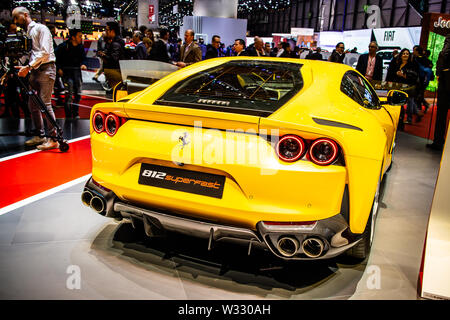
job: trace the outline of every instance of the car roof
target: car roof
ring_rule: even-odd
[[[346,65],[342,63],[335,63],[327,61],[292,58],[269,57],[241,56],[235,56],[233,57],[226,57],[216,58],[213,60],[220,59],[227,61],[243,61],[247,60],[254,61],[259,61],[263,62],[265,61],[276,62],[295,63],[310,67],[313,71],[313,73],[318,72],[323,72],[327,73],[330,72],[330,67],[333,67],[332,71],[335,72],[339,71],[343,73],[349,70],[355,70],[350,66]],[[207,62],[209,60],[203,60],[201,63]]]

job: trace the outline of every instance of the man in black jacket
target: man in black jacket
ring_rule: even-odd
[[[246,56],[246,44],[244,40],[242,39],[236,39],[234,44],[232,48],[234,56]]]
[[[143,42],[144,35],[139,31],[135,31],[133,35],[132,41],[136,44],[135,50],[135,54],[133,58],[135,60],[143,60],[147,59],[147,49],[144,43]]]
[[[103,59],[104,73],[110,87],[113,88],[120,82],[122,81],[120,70],[120,66],[119,61],[124,59],[124,50],[125,44],[123,40],[120,36],[120,30],[119,26],[117,22],[107,22],[106,33],[107,41],[105,45],[105,51],[98,51],[97,55]]]
[[[168,47],[168,40],[170,36],[169,31],[166,29],[161,29],[160,31],[159,40],[154,43],[150,52],[149,59],[152,60],[164,62],[169,63],[171,60]]]
[[[437,150],[443,150],[446,136],[447,117],[450,106],[450,34],[447,34],[442,51],[440,53],[436,65],[436,76],[438,80],[437,103],[437,111],[434,135],[434,139],[432,144],[427,144],[427,147]]]
[[[360,55],[356,68],[356,70],[366,77],[367,80],[372,81],[372,80],[377,81],[382,81],[383,67],[382,61],[381,57],[377,57],[376,54],[378,47],[377,43],[373,40],[369,45],[369,53]]]
[[[343,61],[345,57],[345,51],[344,53],[345,47],[343,42],[339,42],[336,46],[336,48],[332,53],[328,59],[328,61],[338,63],[343,63]]]
[[[79,103],[81,99],[81,95],[82,75],[81,70],[86,70],[87,68],[83,63],[86,58],[86,56],[82,42],[82,33],[80,29],[71,29],[69,32],[69,39],[58,46],[56,53],[56,66],[58,75],[62,77],[64,85],[66,90],[65,95],[65,102],[64,104],[66,119],[79,118]]]
[[[212,38],[212,42],[209,46],[208,44],[205,57],[205,61],[207,59],[216,58],[220,56],[221,56],[220,49],[221,39],[218,35],[214,35]]]

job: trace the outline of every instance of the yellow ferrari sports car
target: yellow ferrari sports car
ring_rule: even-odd
[[[92,178],[86,183],[81,201],[102,215],[120,220],[125,218],[143,226],[147,236],[159,236],[168,230],[204,238],[209,250],[218,241],[229,240],[247,244],[249,255],[253,247],[263,247],[282,259],[321,259],[333,257],[345,252],[357,258],[366,258],[371,247],[378,204],[380,182],[390,166],[401,105],[405,103],[407,95],[402,92],[392,90],[383,101],[363,76],[349,66],[327,62],[297,59],[246,57],[230,57],[207,60],[179,70],[161,79],[142,91],[131,94],[114,102],[95,105],[91,112]]]

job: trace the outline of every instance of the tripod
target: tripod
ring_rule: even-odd
[[[24,79],[18,76],[15,66],[18,65],[18,59],[10,58],[8,62],[8,66],[5,66],[2,62],[2,68],[5,73],[2,78],[2,80],[8,78],[6,77],[12,76],[21,86],[28,97],[28,99],[32,99],[35,104],[39,106],[40,112],[45,115],[45,116],[50,123],[56,130],[56,137],[45,134],[44,133],[44,137],[55,139],[59,144],[59,148],[61,152],[67,152],[69,149],[69,145],[63,137],[63,131],[62,129],[49,113],[45,104],[42,100],[37,94],[35,89],[30,84],[25,82]],[[14,134],[0,134],[0,136],[30,136],[30,132],[18,132]]]

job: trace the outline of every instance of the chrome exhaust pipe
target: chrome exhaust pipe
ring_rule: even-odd
[[[277,243],[277,248],[280,253],[285,257],[290,257],[294,256],[297,252],[299,248],[299,243],[297,239],[292,237],[288,237],[286,236],[280,238]]]
[[[313,237],[305,239],[302,243],[302,249],[305,255],[311,258],[317,258],[323,253],[324,249],[324,242],[319,238]]]
[[[81,196],[82,203],[88,207],[90,207],[90,203],[93,197],[93,194],[89,191],[84,191]]]
[[[90,207],[96,211],[97,213],[101,213],[104,211],[105,207],[105,203],[103,199],[97,196],[95,196],[91,199],[90,203]]]

